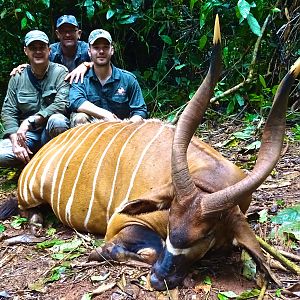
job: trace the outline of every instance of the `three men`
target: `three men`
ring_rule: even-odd
[[[102,29],[96,29],[91,32],[88,39],[89,47],[89,55],[93,64],[84,77],[82,83],[72,84],[70,91],[70,110],[76,113],[71,116],[71,122],[72,126],[88,122],[92,122],[96,119],[110,120],[123,119],[129,119],[134,122],[147,118],[147,110],[142,93],[141,89],[135,77],[132,73],[116,67],[111,63],[111,58],[114,53],[114,48],[112,44],[112,39],[110,33]]]
[[[51,139],[69,128],[69,121],[64,114],[66,113],[66,107],[68,103],[69,84],[64,80],[69,71],[63,66],[49,61],[50,50],[48,36],[43,32],[38,30],[34,30],[27,33],[25,37],[25,42],[24,51],[29,60],[29,65],[10,79],[6,96],[3,104],[1,117],[5,129],[4,134],[4,139],[0,141],[0,167],[17,166],[26,164],[30,159],[31,154],[37,152],[40,147]]]
[[[92,60],[92,63],[84,63],[79,65],[90,67],[86,75],[82,77],[87,68],[81,68],[80,75],[84,82],[73,83],[69,95],[69,84],[65,81],[68,74],[67,69],[63,66],[49,61],[49,59],[58,62],[63,63],[71,69],[83,60],[87,61],[83,50],[84,44],[78,41],[81,32],[74,16],[65,15],[57,20],[57,34],[61,42],[49,46],[49,40],[46,34],[38,30],[30,31],[25,37],[25,44],[24,51],[31,63],[24,68],[18,69],[10,80],[6,97],[3,105],[1,118],[5,128],[4,140],[0,140],[0,167],[17,166],[26,164],[38,149],[52,138],[69,128],[69,121],[66,117],[68,108],[71,113],[71,125],[76,126],[80,124],[101,120],[110,121],[128,119],[133,122],[140,121],[147,117],[147,109],[140,86],[132,73],[116,67],[111,63],[111,58],[114,53],[111,35],[103,29],[98,29],[91,32],[89,39],[88,57]],[[62,55],[65,48],[73,49],[73,59]]]

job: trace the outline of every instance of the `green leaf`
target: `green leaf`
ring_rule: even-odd
[[[115,11],[111,9],[109,9],[106,14],[106,18],[107,20],[111,18],[115,13]]]
[[[16,13],[21,12],[22,12],[22,9],[20,8],[16,8],[15,11]]]
[[[252,32],[258,36],[261,36],[261,29],[259,24],[255,17],[251,14],[253,13],[249,13],[247,17],[247,21],[249,25]]]
[[[279,212],[278,213],[277,215],[271,218],[271,221],[276,224],[282,224],[286,222],[300,222],[300,205],[295,205],[297,206],[287,208]]]
[[[180,64],[182,65],[175,66],[175,70],[179,70],[186,66],[188,64]]]
[[[245,146],[245,149],[249,151],[249,150],[253,150],[260,149],[261,143],[261,141],[255,141],[249,144],[250,145]]]
[[[6,229],[7,228],[3,225],[5,224],[0,224],[0,233],[3,233]]]
[[[23,17],[21,21],[21,29],[23,30],[27,28],[27,18],[25,17]]]
[[[203,283],[207,284],[208,285],[212,285],[212,281],[210,277],[208,276],[206,276],[203,281]]]
[[[161,39],[166,43],[170,45],[172,45],[172,39],[167,35],[160,35]]]
[[[236,299],[239,300],[248,299],[253,298],[259,296],[260,292],[260,290],[258,289],[251,289],[253,290],[248,290],[241,293]]]
[[[50,0],[42,0],[42,2],[48,9],[50,6]]]
[[[131,0],[132,6],[133,4],[134,9],[139,9],[143,3],[143,0]]]
[[[94,294],[90,293],[86,293],[82,296],[81,300],[91,300],[92,299],[92,295]]]
[[[194,4],[199,1],[197,0],[190,0],[190,10],[192,11],[194,7]]]
[[[49,240],[39,243],[37,243],[36,247],[39,249],[44,249],[53,247],[55,245],[59,245],[65,243],[65,241],[56,239],[52,239],[54,240]]]
[[[237,6],[241,15],[244,18],[242,19],[246,19],[248,16],[249,15],[251,6],[250,5],[247,1],[243,0],[239,0]]]
[[[20,229],[22,224],[26,223],[29,221],[27,220],[29,219],[18,216],[15,216],[10,224],[13,228],[18,229]]]
[[[82,244],[82,240],[76,239],[70,242],[66,242],[61,244],[57,244],[53,246],[53,251],[56,252],[62,253],[74,251],[76,249]]]
[[[59,280],[61,278],[61,274],[65,273],[65,272],[67,268],[64,266],[59,266],[57,267],[56,267],[52,269],[52,273],[51,276],[46,279],[46,282],[51,282]]]
[[[275,292],[275,294],[277,297],[281,298],[281,289],[277,289]]]
[[[268,221],[268,210],[266,209],[264,209],[258,213],[259,215],[259,221],[260,223],[264,223]]]
[[[226,291],[228,292],[221,292],[218,294],[222,294],[222,295],[227,297],[228,298],[236,298],[238,296],[235,292],[231,291]]]
[[[238,93],[235,94],[235,98],[236,102],[240,105],[238,106],[243,106],[244,104],[244,98]]]
[[[6,16],[7,10],[5,7],[1,12],[0,15],[1,20],[2,19]]]
[[[219,292],[217,296],[219,300],[226,300],[229,298],[220,293]]]
[[[278,8],[276,7],[272,9],[272,12],[275,13],[279,13],[282,11]]]
[[[35,21],[35,19],[33,15],[28,11],[26,11],[26,14],[27,18],[31,20],[31,21]]]
[[[137,16],[135,15],[129,15],[125,17],[121,17],[123,18],[118,22],[121,24],[131,24],[135,22],[137,18]]]
[[[53,236],[56,232],[57,230],[56,229],[51,227],[52,228],[48,228],[46,232],[47,235],[49,236]]]
[[[284,237],[285,235],[292,236],[290,235],[294,236],[295,239],[300,240],[300,222],[287,222],[283,224],[278,228],[278,235]]]
[[[94,15],[95,9],[93,5],[89,6],[86,7],[87,12],[87,16],[90,21],[92,19]]]
[[[205,46],[207,42],[208,38],[207,39],[207,35],[204,35],[200,38],[199,43],[199,49],[202,50]]]
[[[247,278],[247,279],[252,280],[255,278],[256,272],[256,265],[255,263],[250,256],[244,249],[242,252],[241,259],[243,262],[243,266],[242,275]]]
[[[235,103],[234,101],[230,101],[226,109],[226,114],[228,115],[232,113],[234,111]]]
[[[92,6],[93,6],[94,2],[93,0],[85,0],[84,5],[85,7]]]
[[[259,78],[260,82],[265,89],[267,87],[266,84],[264,77],[261,75],[259,75]]]

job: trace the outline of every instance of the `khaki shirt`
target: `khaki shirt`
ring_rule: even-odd
[[[68,72],[67,68],[62,65],[50,62],[49,67],[43,79],[39,81],[40,83],[41,91],[39,91],[34,87],[29,78],[27,72],[27,67],[21,73],[11,77],[10,81],[9,81],[7,93],[3,104],[1,116],[5,130],[3,137],[8,137],[11,133],[16,133],[22,121],[32,115],[37,114],[47,118],[56,113],[66,114],[66,108],[68,104],[69,84],[64,79]]]

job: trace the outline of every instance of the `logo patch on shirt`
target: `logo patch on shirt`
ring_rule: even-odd
[[[118,87],[118,91],[117,89],[116,95],[118,95],[122,96],[126,94],[126,90],[122,87],[120,87],[119,89]]]

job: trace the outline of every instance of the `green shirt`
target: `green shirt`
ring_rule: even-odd
[[[67,68],[62,65],[50,62],[48,69],[43,79],[38,81],[40,85],[40,92],[35,88],[28,77],[27,68],[24,69],[21,73],[11,77],[10,81],[9,81],[7,93],[3,104],[1,116],[5,130],[3,137],[7,137],[11,134],[16,133],[22,121],[32,115],[38,114],[46,118],[50,117],[52,114],[59,113],[65,114],[68,103],[69,85],[64,79],[68,72]]]

